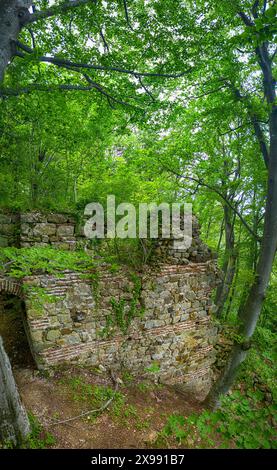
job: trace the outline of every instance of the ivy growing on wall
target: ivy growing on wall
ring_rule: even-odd
[[[28,300],[30,303],[31,310],[29,310],[29,314],[31,317],[31,312],[35,313],[38,316],[42,315],[44,311],[45,305],[46,304],[54,303],[62,299],[60,297],[49,294],[44,287],[36,286],[32,286],[25,284],[22,287],[24,292],[28,295]]]
[[[144,307],[140,303],[141,288],[142,286],[140,277],[133,272],[130,276],[133,286],[131,299],[127,301],[127,300],[123,298],[117,301],[114,297],[110,301],[112,309],[111,313],[107,316],[106,321],[106,327],[102,331],[102,336],[110,337],[112,333],[117,326],[123,334],[126,334],[131,323],[133,318],[144,315]]]

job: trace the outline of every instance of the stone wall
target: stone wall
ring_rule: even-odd
[[[19,220],[20,216],[16,213],[7,212],[3,211],[4,212],[0,212],[0,248],[11,246],[19,246],[20,223]]]
[[[118,303],[124,299],[126,311],[131,307],[133,282],[127,272],[122,269],[116,273],[111,273],[107,267],[99,268],[97,284],[77,273],[65,272],[62,277],[47,276],[43,275],[25,279],[25,283],[30,286],[44,288],[50,299],[55,298],[55,302],[44,302],[43,312],[39,314],[33,298],[27,294],[26,303],[28,314],[28,325],[37,361],[41,368],[69,361],[114,369],[127,369],[135,376],[151,376],[147,369],[155,364],[157,378],[168,383],[182,382],[192,387],[196,384],[198,389],[206,388],[211,379],[211,365],[215,359],[213,346],[216,341],[216,330],[210,320],[210,314],[213,307],[210,298],[210,293],[216,282],[216,274],[211,264],[207,262],[182,266],[161,265],[158,270],[147,269],[140,274],[141,282],[141,291],[136,315],[132,320],[125,335],[116,323],[107,332],[107,326],[111,320],[115,320],[115,312],[112,306],[112,298]]]
[[[67,271],[54,275],[39,274],[23,279],[27,318],[27,326],[34,356],[39,368],[45,368],[67,362],[97,366],[101,365],[108,369],[125,370],[138,377],[154,377],[162,382],[173,384],[181,383],[182,387],[193,392],[195,396],[202,397],[207,393],[213,376],[212,365],[215,361],[215,344],[217,340],[217,331],[211,320],[212,309],[211,292],[218,282],[218,272],[211,253],[200,240],[198,224],[194,218],[194,247],[178,256],[170,242],[158,243],[156,254],[156,261],[134,274],[126,266],[114,271],[114,267],[100,262],[96,271],[81,273]],[[74,249],[78,242],[74,222],[70,217],[55,215],[42,216],[30,213],[21,215],[21,246],[54,244],[60,248]],[[133,317],[127,329],[128,315]]]
[[[33,212],[29,213],[24,213],[20,215],[20,247],[41,246],[46,246],[50,245],[63,250],[75,250],[78,246],[78,240],[81,236],[76,229],[76,221],[74,217],[68,214],[60,214],[52,213],[44,214],[37,212]]]
[[[53,246],[59,249],[66,250],[74,250],[80,247],[85,240],[82,234],[82,228],[79,229],[75,217],[70,214],[44,213],[39,212],[11,213],[1,211],[0,214],[0,247],[12,246],[16,246],[24,248],[34,246]]]
[[[192,215],[192,239],[191,246],[187,249],[176,248],[178,241],[172,237],[167,239],[158,239],[155,244],[155,248],[153,251],[154,263],[157,259],[169,264],[180,264],[185,265],[191,262],[195,263],[204,262],[210,260],[216,256],[208,246],[203,243],[200,237],[200,227],[196,217]],[[181,222],[181,229],[182,227],[182,220]]]

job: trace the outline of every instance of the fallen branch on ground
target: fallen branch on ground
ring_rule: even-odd
[[[53,425],[65,424],[71,421],[79,419],[89,415],[93,413],[98,413],[104,411],[111,403],[114,399],[116,393],[118,389],[118,383],[114,378],[112,374],[113,383],[114,382],[115,383],[115,387],[113,396],[108,400],[99,408],[87,411],[80,414],[76,416],[62,420],[52,422],[50,425],[55,426]]]

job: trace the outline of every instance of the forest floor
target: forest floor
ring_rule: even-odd
[[[193,412],[201,412],[201,405],[187,399],[171,387],[153,382],[135,380],[128,372],[121,374],[117,381],[109,375],[108,371],[93,368],[72,366],[68,367],[59,367],[49,375],[36,369],[28,344],[21,319],[18,314],[19,304],[16,309],[13,302],[10,309],[7,313],[0,316],[0,333],[4,340],[4,345],[11,362],[14,374],[22,400],[31,418],[35,432],[29,443],[30,447],[73,448],[155,448],[167,446],[167,442],[160,439],[160,433],[165,425],[169,416],[175,413],[188,417]],[[113,399],[108,407],[100,412],[87,415],[62,424],[57,422],[77,416],[84,412],[101,408],[114,395]]]
[[[194,412],[201,412],[201,407],[196,404],[187,402],[183,397],[170,387],[152,383],[142,382],[133,383],[128,375],[127,383],[121,383],[116,392],[112,381],[105,372],[76,367],[56,371],[52,377],[44,377],[37,371],[30,369],[15,369],[14,373],[25,408],[44,426],[39,437],[43,448],[43,442],[54,448],[155,448],[159,447],[159,435],[170,415],[177,413],[187,416]],[[95,413],[61,424],[55,422],[69,419],[89,410],[101,408],[115,392],[115,397],[108,408],[97,414]],[[47,433],[50,433],[51,439],[47,438]]]

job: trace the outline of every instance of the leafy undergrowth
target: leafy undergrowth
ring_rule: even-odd
[[[37,272],[42,272],[56,275],[65,270],[73,270],[82,272],[95,267],[95,265],[90,257],[84,251],[76,251],[74,252],[57,249],[54,247],[48,246],[50,247],[42,247],[20,248],[20,249],[13,247],[1,248],[0,253],[0,268],[6,275],[17,278],[22,278],[26,276],[29,276]]]
[[[276,448],[275,432],[276,426],[276,392],[274,366],[276,359],[273,349],[274,335],[266,328],[258,328],[254,340],[254,344],[244,364],[232,393],[223,398],[221,408],[214,412],[203,409],[200,404],[189,402],[170,387],[155,383],[155,368],[153,368],[153,381],[137,380],[127,371],[116,378],[116,386],[107,371],[86,367],[61,367],[56,369],[54,375],[49,375],[24,369],[18,371],[17,382],[26,407],[31,414],[32,432],[24,446],[34,448],[181,448]]]
[[[234,448],[234,447],[246,449],[263,448],[276,448],[275,433],[274,423],[277,423],[276,409],[272,406],[263,406],[260,401],[260,395],[258,392],[248,393],[246,398],[240,391],[235,391],[230,396],[222,398],[222,408],[214,412],[206,410],[199,415],[193,414],[187,418],[181,415],[175,414],[170,416],[164,428],[158,437],[157,444],[168,446],[175,440],[182,446],[196,448]]]
[[[259,327],[255,333],[253,347],[250,351],[247,359],[241,369],[236,386],[233,392],[222,398],[220,409],[213,411],[205,410],[199,414],[193,414],[187,418],[177,413],[171,415],[168,419],[156,442],[158,446],[170,446],[176,443],[181,446],[196,448],[213,448],[217,447],[226,448],[264,448],[268,449],[277,447],[276,433],[277,417],[276,401],[277,391],[275,383],[276,375],[274,368],[276,361],[276,354],[274,348],[274,334],[268,329]]]
[[[48,448],[54,446],[55,442],[55,438],[53,434],[48,431],[46,431],[42,425],[35,416],[31,413],[28,414],[31,429],[31,433],[27,437],[23,443],[21,447],[31,449],[41,449]]]
[[[152,448],[159,433],[162,429],[170,415],[176,411],[186,416],[198,410],[197,406],[185,402],[183,398],[170,387],[144,380],[136,381],[128,372],[117,378],[117,386],[107,372],[89,368],[72,366],[74,367],[56,370],[55,374],[50,376],[29,370],[24,369],[16,371],[16,378],[23,401],[28,411],[35,416],[39,425],[28,441],[31,448],[47,446],[54,448]],[[111,398],[113,398],[108,407],[101,409]],[[51,435],[56,441],[51,443]]]

